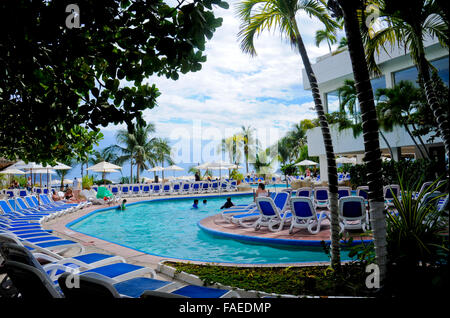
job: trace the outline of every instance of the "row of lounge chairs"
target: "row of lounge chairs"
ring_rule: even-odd
[[[108,185],[107,187],[115,197],[133,197],[157,195],[189,194],[194,194],[237,191],[237,183],[234,179],[228,182],[224,181],[214,181],[210,182],[206,181],[186,182],[179,183],[175,182],[170,183],[136,184]],[[95,190],[98,188],[94,187],[92,188]]]
[[[256,202],[247,206],[241,206],[233,207],[222,212],[222,216],[225,220],[243,227],[250,228],[257,230],[263,227],[267,227],[270,231],[276,232],[282,230],[286,224],[290,224],[289,233],[292,234],[295,228],[305,228],[312,234],[318,234],[321,229],[321,225],[322,221],[330,218],[325,209],[318,213],[320,208],[310,196],[305,193],[296,192],[305,195],[292,197],[290,193],[286,192],[281,192],[277,193],[272,193],[270,197],[260,197],[256,198]],[[341,231],[352,229],[360,229],[365,232],[368,227],[369,221],[365,204],[365,199],[360,196],[347,196],[339,199],[339,215]]]
[[[313,188],[301,188],[295,191],[273,193],[268,197],[257,197],[255,203],[245,206],[236,206],[222,211],[222,217],[227,221],[243,227],[250,227],[256,230],[265,227],[274,232],[282,230],[285,224],[290,224],[289,234],[292,234],[295,228],[305,228],[312,234],[320,233],[321,222],[329,217],[328,211],[329,207],[328,187],[317,187]],[[362,186],[356,189],[356,196],[352,195],[351,187],[338,187],[338,201],[339,221],[341,233],[347,230],[360,230],[364,232],[370,228],[368,209],[368,187]],[[422,186],[419,192],[413,195],[420,199],[420,204],[424,204],[430,199],[443,197],[439,200],[435,200],[436,207],[441,210],[448,204],[449,196],[444,196],[439,192],[430,190],[431,183]],[[398,185],[384,186],[385,204],[387,210],[391,205],[395,195],[400,201],[402,199],[397,197],[400,193]]]
[[[19,197],[14,199],[0,200],[1,213],[0,218],[0,271],[8,274],[0,286],[14,286],[21,297],[31,299],[72,297],[76,298],[123,297],[139,297],[143,295],[149,297],[203,297],[207,298],[230,297],[238,297],[238,294],[230,290],[183,284],[155,279],[155,271],[150,268],[127,263],[122,257],[98,253],[86,253],[83,245],[75,241],[62,239],[52,234],[52,231],[43,229],[40,223],[50,215],[55,216],[62,215],[82,207],[58,201],[43,205],[45,197],[41,197],[41,203],[38,208],[18,209],[23,199]],[[5,295],[12,292],[11,288],[4,290],[0,287],[0,295]],[[71,257],[63,256],[70,251],[75,255]],[[34,202],[31,197],[26,197],[30,202]]]

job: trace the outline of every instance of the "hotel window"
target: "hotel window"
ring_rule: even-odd
[[[413,82],[415,86],[419,86],[417,82],[418,78],[418,73],[417,69],[415,66],[408,68],[394,73],[394,83],[398,83],[403,80],[407,80]],[[449,56],[443,58],[435,60],[430,62],[437,70],[438,74],[447,86],[449,85]]]
[[[381,76],[376,78],[371,79],[371,84],[374,96],[374,102],[377,103],[376,96],[377,89],[386,88],[386,80],[384,75]]]
[[[449,58],[447,55],[447,57],[432,61],[431,62],[432,65],[437,69],[438,73],[438,74],[446,85],[448,86],[449,84]]]
[[[415,66],[396,72],[394,72],[394,84],[398,84],[401,81],[408,81],[412,82],[415,86],[419,86],[417,82],[418,77],[418,73],[417,68]]]
[[[328,110],[328,113],[339,111],[339,96],[337,90],[336,90],[326,94]]]

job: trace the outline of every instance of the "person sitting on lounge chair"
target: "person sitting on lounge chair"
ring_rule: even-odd
[[[267,190],[265,190],[265,185],[263,183],[259,183],[258,187],[256,191],[256,197],[265,197],[269,196],[269,194]]]
[[[74,203],[78,203],[81,201],[77,199],[74,195],[72,189],[69,188],[66,192],[64,196],[64,197],[67,202]]]
[[[61,200],[60,196],[54,191],[56,190],[52,190],[52,199],[53,201],[57,201]]]

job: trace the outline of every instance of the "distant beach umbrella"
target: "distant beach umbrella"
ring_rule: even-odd
[[[347,164],[356,164],[356,159],[355,157],[351,158],[344,157],[340,157],[336,159],[336,163]]]
[[[304,160],[300,162],[295,164],[295,166],[307,166],[315,165],[319,164],[315,162],[310,160]]]

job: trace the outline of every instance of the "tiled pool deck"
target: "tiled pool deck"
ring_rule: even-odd
[[[108,207],[108,205],[93,205],[91,206],[65,215],[46,222],[42,224],[44,228],[52,230],[55,235],[76,241],[83,245],[87,252],[100,252],[108,254],[120,255],[125,258],[128,263],[145,266],[156,269],[158,263],[163,260],[176,260],[151,255],[97,238],[96,238],[79,233],[67,227],[68,224],[96,210]],[[213,234],[229,236],[233,238],[255,240],[264,240],[268,239],[273,242],[279,240],[283,243],[289,243],[288,240],[295,244],[302,244],[308,240],[310,244],[314,241],[319,245],[321,240],[329,241],[330,235],[330,231],[328,221],[324,221],[322,229],[320,233],[316,235],[311,235],[305,230],[295,229],[293,234],[290,236],[288,226],[281,231],[275,233],[264,229],[257,231],[251,228],[243,228],[237,225],[231,224],[223,220],[220,214],[212,216],[199,221],[199,226]],[[133,197],[127,198],[127,203],[165,198],[175,198],[192,197],[195,195],[166,195],[164,196],[140,197]],[[222,265],[235,266],[285,266],[282,264],[251,265],[247,264],[231,264],[227,263]],[[288,266],[298,265],[299,266],[306,266],[312,264],[304,263],[292,264],[291,262]],[[215,193],[213,194],[202,194],[197,196],[216,196],[219,194]],[[249,194],[244,191],[235,194]],[[202,263],[200,262],[190,261],[190,263]],[[329,263],[313,263],[316,265]],[[230,195],[229,192],[223,195]]]

